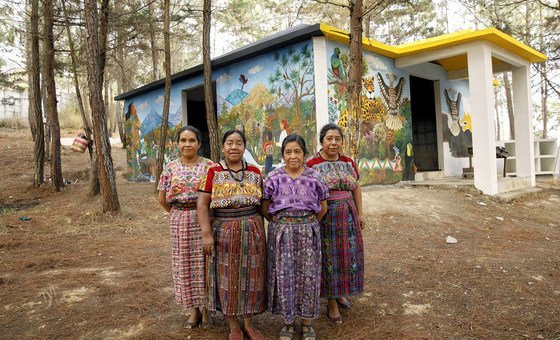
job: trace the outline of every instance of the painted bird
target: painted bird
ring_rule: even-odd
[[[248,82],[248,78],[245,78],[247,77],[243,74],[240,74],[239,80],[242,84],[242,86],[241,90],[243,90],[244,85]]]
[[[342,63],[340,59],[340,48],[336,47],[330,59],[332,71],[336,78],[341,81],[344,82],[346,81],[346,77]],[[340,93],[343,93],[345,87],[341,83],[340,88]]]
[[[458,136],[461,129],[459,125],[459,119],[461,99],[461,92],[457,93],[455,89],[444,89],[444,93],[447,105],[449,109],[449,114],[451,119],[448,123],[448,126],[451,132],[454,136]],[[457,95],[456,100],[451,98],[455,96],[455,92]]]
[[[389,81],[389,85],[386,84],[382,75],[378,72],[377,76],[380,87],[380,91],[384,100],[388,107],[386,120],[385,123],[390,130],[396,131],[402,129],[403,123],[400,114],[400,107],[403,101],[402,97],[404,89],[405,81],[404,77],[400,78],[396,86],[393,85],[398,77],[394,74],[386,74]]]

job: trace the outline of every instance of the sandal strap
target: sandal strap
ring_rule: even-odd
[[[304,340],[309,338],[313,338],[316,339],[316,334],[314,329],[312,325],[306,325],[302,324],[302,339]]]

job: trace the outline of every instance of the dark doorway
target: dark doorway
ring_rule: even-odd
[[[202,145],[199,153],[206,158],[210,158],[210,143],[209,134],[206,116],[206,108],[204,100],[204,86],[200,86],[189,89],[183,91],[183,126],[188,124],[197,128],[201,131],[202,139]],[[216,85],[214,81],[213,88],[214,110],[216,110]],[[216,116],[216,111],[214,113]]]
[[[418,171],[434,171],[439,170],[437,137],[436,116],[434,82],[427,79],[410,76],[412,125],[414,162]]]

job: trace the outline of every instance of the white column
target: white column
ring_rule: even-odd
[[[513,68],[512,74],[513,76],[513,94],[515,141],[516,169],[518,177],[530,177],[532,186],[536,186],[533,139],[533,130],[531,112],[530,71],[530,65],[528,64],[525,66]]]
[[[491,53],[490,47],[484,43],[479,43],[468,48],[468,71],[470,96],[469,100],[471,104],[473,157],[474,177],[474,183],[476,188],[480,189],[484,193],[490,195],[494,195],[498,193],[497,173],[497,165],[495,152],[495,148],[494,107],[494,98],[492,84],[492,80],[493,76],[492,72]]]
[[[316,119],[316,130],[317,152],[320,148],[319,139],[319,134],[321,127],[328,123],[328,95],[327,60],[326,41],[325,37],[313,37],[314,72],[316,112],[315,111]]]

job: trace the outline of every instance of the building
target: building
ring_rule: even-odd
[[[491,28],[477,31],[463,31],[398,46],[389,46],[370,39],[362,39],[364,67],[358,167],[362,184],[388,184],[415,179],[415,172],[440,171],[446,176],[458,176],[468,164],[468,148],[473,147],[474,185],[488,195],[500,193],[495,148],[493,73],[512,71],[516,137],[515,141],[517,180],[527,186],[535,186],[535,177],[529,72],[531,63],[546,61],[546,56],[497,30]],[[248,138],[246,159],[264,165],[263,144],[271,139],[276,144],[282,129],[302,134],[312,150],[317,149],[319,128],[329,122],[334,122],[346,129],[347,117],[348,32],[323,24],[292,27],[212,60],[216,114],[221,132],[236,127],[244,129]],[[162,79],[118,96],[114,99],[125,101],[126,124],[129,143],[128,154],[129,175],[132,180],[153,180],[157,136],[161,120],[164,86]],[[171,131],[181,124],[191,124],[207,133],[203,94],[202,65],[172,75],[170,118]],[[203,153],[209,154],[209,143],[203,139]],[[275,155],[276,164],[280,156],[278,150]],[[173,140],[168,143],[172,151]]]

